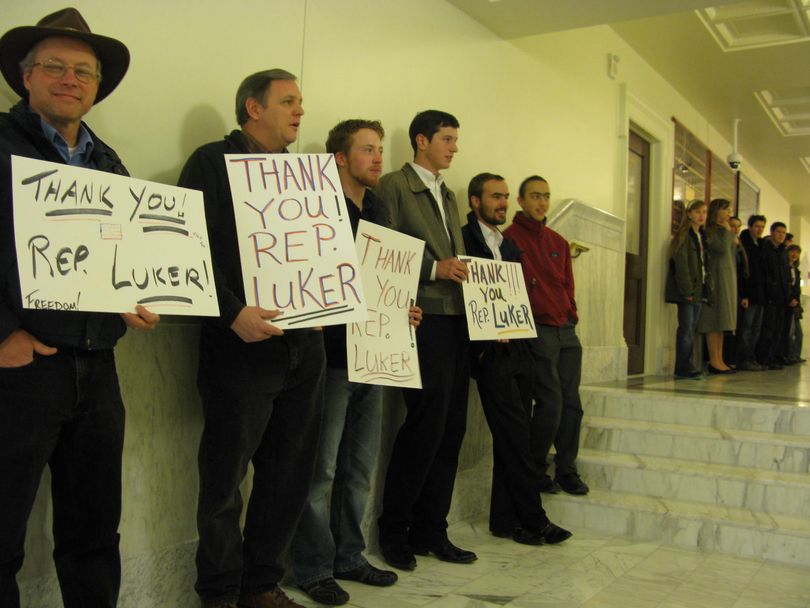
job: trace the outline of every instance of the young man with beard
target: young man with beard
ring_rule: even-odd
[[[128,326],[150,330],[160,318],[138,305],[138,314],[121,314],[23,309],[16,258],[12,200],[11,155],[15,155],[127,176],[127,171],[117,154],[88,128],[81,119],[118,86],[127,71],[130,55],[124,43],[92,32],[78,10],[69,7],[44,17],[36,26],[15,27],[0,38],[0,68],[9,85],[22,99],[8,112],[0,115],[0,390],[0,607],[17,608],[20,604],[16,575],[23,563],[26,526],[46,463],[50,468],[53,511],[54,562],[65,608],[85,606],[112,608],[117,604],[121,573],[118,526],[121,514],[122,460],[125,412],[121,397],[113,348]]]
[[[236,93],[236,116],[239,127],[222,140],[203,145],[192,154],[181,173],[179,185],[203,191],[220,316],[202,321],[198,381],[205,422],[198,455],[200,484],[197,518],[199,536],[196,590],[205,606],[255,608],[301,608],[278,587],[285,570],[280,559],[291,540],[308,495],[316,453],[321,419],[324,353],[322,332],[313,329],[283,330],[269,323],[279,312],[246,305],[232,198],[223,155],[231,153],[283,153],[296,140],[303,113],[301,94],[293,74],[277,69],[255,73],[244,80]],[[243,504],[239,487],[251,462],[255,471],[243,532],[239,524]]]
[[[540,477],[532,457],[531,444],[531,420],[533,373],[531,353],[527,339],[471,342],[471,365],[481,399],[482,405],[493,439],[493,475],[489,524],[490,530],[495,536],[512,538],[516,542],[529,545],[556,544],[570,537],[571,533],[550,522],[542,507],[540,495]],[[521,252],[511,240],[503,236],[497,227],[505,224],[509,193],[508,186],[501,175],[482,173],[472,179],[468,188],[468,201],[472,210],[462,231],[467,254],[476,257],[514,262],[519,262]]]
[[[385,482],[382,513],[378,521],[380,547],[386,562],[395,567],[410,570],[416,567],[415,555],[435,554],[441,560],[456,563],[469,563],[477,559],[476,554],[454,546],[447,537],[447,521],[461,446],[466,427],[467,401],[469,380],[468,337],[461,284],[467,277],[467,266],[457,258],[464,250],[456,201],[440,172],[449,167],[457,150],[459,124],[455,117],[445,112],[430,110],[418,113],[408,131],[415,158],[399,170],[382,177],[376,191],[390,209],[392,228],[425,241],[417,300],[424,313],[417,341],[423,389],[403,389],[407,414],[395,440]]]
[[[380,447],[382,386],[348,381],[345,324],[324,327],[324,341],[326,354],[325,399],[323,419],[313,482],[292,546],[291,560],[297,583],[313,600],[326,605],[341,605],[349,601],[349,595],[334,579],[354,581],[374,586],[389,586],[397,581],[396,573],[375,568],[363,555],[365,544],[361,527],[374,469]],[[355,119],[341,122],[330,131],[326,144],[327,152],[334,154],[353,232],[356,237],[360,219],[391,227],[387,208],[370,189],[377,185],[381,175],[384,131],[379,121]],[[418,326],[422,311],[414,306],[410,312],[412,325]]]
[[[545,224],[551,196],[548,181],[537,175],[527,178],[520,184],[518,202],[522,208],[504,234],[513,240],[523,252],[522,266],[538,336],[529,342],[534,362],[535,379],[534,390],[535,409],[532,418],[532,441],[535,463],[541,476],[541,491],[552,493],[562,490],[570,494],[585,495],[590,489],[579,477],[576,467],[581,422],[583,414],[579,392],[582,356],[582,347],[574,329],[578,319],[574,294],[574,282],[569,243]],[[547,474],[547,459],[552,442],[556,448],[554,481]]]

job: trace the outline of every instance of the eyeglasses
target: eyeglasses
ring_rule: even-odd
[[[84,84],[91,84],[101,80],[101,75],[87,67],[79,66],[69,66],[59,60],[49,59],[45,61],[33,63],[28,67],[33,68],[39,66],[49,76],[57,79],[61,78],[66,74],[68,69],[72,70],[75,77],[78,81]]]

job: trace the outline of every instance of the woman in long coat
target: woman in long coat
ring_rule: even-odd
[[[707,260],[707,282],[711,296],[711,304],[703,308],[698,326],[698,332],[706,334],[709,359],[708,370],[709,374],[727,374],[735,372],[723,361],[723,331],[734,331],[736,327],[737,305],[736,238],[730,229],[728,222],[731,212],[731,202],[725,199],[713,199],[709,205],[705,234],[708,253]]]

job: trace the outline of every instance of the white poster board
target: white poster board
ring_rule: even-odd
[[[532,338],[537,336],[524,279],[520,263],[500,261],[466,256],[460,259],[468,265],[468,278],[462,285],[470,340],[515,339]]]
[[[400,387],[422,388],[415,336],[416,330],[408,322],[408,311],[415,301],[424,246],[422,240],[361,220],[357,231],[356,244],[368,310],[368,319],[363,322],[352,322],[347,328],[347,359],[349,381]]]
[[[208,316],[219,315],[206,226],[202,193],[196,191],[88,169],[12,155],[14,224],[18,267],[24,308],[108,312],[132,312],[138,303],[157,313]]]
[[[283,312],[271,322],[280,328],[299,328],[345,323],[366,318],[366,306],[350,222],[333,154],[240,154],[224,155],[234,207],[246,303]]]

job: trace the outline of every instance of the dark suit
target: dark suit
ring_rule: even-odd
[[[422,545],[439,542],[446,538],[447,516],[450,506],[461,444],[465,433],[469,377],[468,358],[468,339],[461,286],[448,280],[431,280],[430,275],[434,262],[464,253],[457,207],[453,194],[442,185],[443,201],[437,201],[410,165],[406,164],[401,170],[382,176],[376,192],[389,208],[393,229],[426,241],[417,299],[425,314],[416,335],[423,389],[402,389],[408,414],[396,437],[384,487],[383,508],[379,523],[381,545]],[[450,237],[443,226],[438,204],[442,203]]]
[[[493,475],[489,524],[491,531],[497,534],[509,534],[517,525],[537,533],[550,523],[541,505],[540,492],[540,477],[535,465],[531,447],[531,429],[533,374],[531,352],[524,340],[513,340],[506,343],[491,341],[471,343],[472,363],[483,408],[493,439]],[[475,214],[470,212],[462,232],[467,254],[477,257],[494,259]],[[519,262],[521,252],[511,240],[505,237],[499,248],[501,257],[505,261]]]

